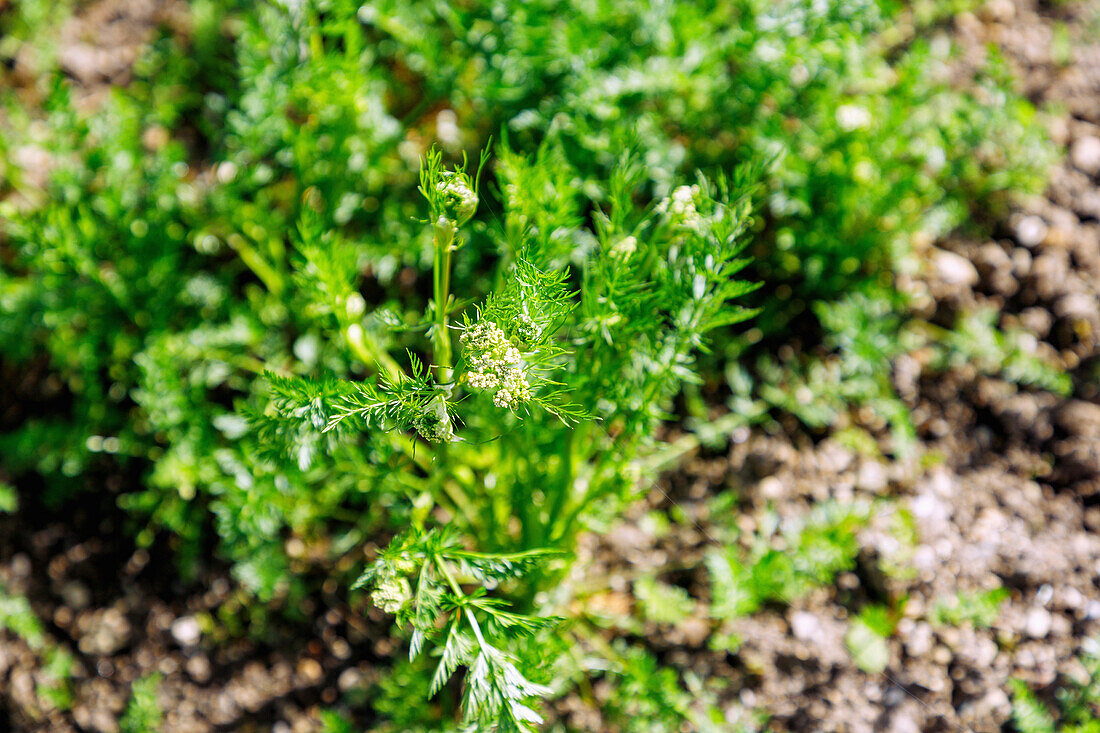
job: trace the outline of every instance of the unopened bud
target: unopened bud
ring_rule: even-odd
[[[364,298],[359,293],[355,292],[348,296],[345,305],[347,315],[351,318],[360,318],[365,311],[366,305]]]
[[[434,443],[449,442],[453,440],[454,434],[453,425],[447,409],[446,399],[440,394],[436,394],[428,404],[422,413],[413,419],[413,427],[424,439]]]
[[[457,228],[462,226],[475,214],[479,201],[478,196],[472,187],[469,178],[464,174],[449,171],[443,173],[435,188],[440,194],[444,217],[452,222]]]

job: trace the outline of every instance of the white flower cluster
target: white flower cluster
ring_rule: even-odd
[[[509,340],[501,328],[491,321],[479,321],[466,329],[460,339],[468,366],[467,383],[473,389],[495,392],[493,400],[498,407],[512,409],[529,400],[531,395],[521,353]]]
[[[472,217],[476,210],[479,202],[478,196],[471,187],[467,177],[454,172],[445,172],[436,185],[436,189],[441,195],[444,212],[444,216],[456,227],[462,226]]]
[[[672,194],[661,201],[657,208],[657,212],[666,215],[667,219],[677,228],[695,231],[701,231],[703,222],[702,217],[696,208],[695,199],[700,193],[700,188],[697,184],[690,186],[680,186],[673,190]]]
[[[453,439],[454,433],[452,423],[446,407],[446,402],[443,396],[437,394],[427,406],[423,412],[413,420],[413,428],[425,439],[433,443],[449,442]]]
[[[610,250],[610,255],[615,258],[626,259],[636,251],[637,247],[637,239],[633,236],[627,236],[614,244]]]

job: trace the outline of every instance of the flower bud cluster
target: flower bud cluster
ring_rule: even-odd
[[[396,614],[403,610],[412,599],[411,585],[407,577],[417,570],[419,564],[407,552],[403,552],[398,558],[388,563],[382,568],[380,573],[373,583],[374,588],[371,594],[372,602],[386,613]]]
[[[479,321],[466,329],[460,339],[469,370],[466,377],[468,385],[473,389],[495,392],[493,400],[497,406],[511,410],[528,401],[531,395],[521,353],[511,342],[500,327],[491,321]]]
[[[702,230],[703,220],[696,207],[695,200],[700,193],[700,188],[697,184],[690,186],[680,186],[673,190],[672,194],[661,201],[656,209],[658,213],[664,214],[666,218],[675,228],[694,231],[698,232]]]
[[[537,341],[541,335],[541,330],[529,314],[523,313],[518,316],[515,327],[515,332],[521,340],[527,343],[533,343]]]
[[[518,212],[522,205],[521,192],[520,188],[514,183],[508,183],[504,188],[504,196],[507,209],[511,212]],[[524,220],[527,217],[521,214]]]
[[[436,189],[440,196],[443,216],[457,228],[463,225],[472,217],[476,210],[479,202],[479,197],[473,189],[467,176],[451,171],[443,173],[441,178],[436,185]]]
[[[434,443],[449,442],[454,438],[454,431],[450,416],[447,411],[445,398],[441,395],[437,394],[425,408],[423,412],[413,419],[412,426],[422,438]]]
[[[371,595],[372,602],[383,611],[390,614],[398,614],[412,598],[411,587],[406,577],[394,574],[385,576],[377,584]]]
[[[628,258],[637,250],[637,239],[633,236],[626,236],[614,244],[610,250],[610,255],[615,258],[624,259]]]
[[[530,223],[530,219],[527,213],[524,213],[526,209],[524,195],[519,186],[514,183],[507,183],[502,190],[506,210],[509,218],[513,220],[522,227],[526,227]]]

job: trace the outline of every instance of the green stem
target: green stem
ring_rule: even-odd
[[[309,44],[311,55],[314,59],[319,60],[324,56],[324,51],[323,38],[319,29],[320,25],[320,20],[319,15],[316,10],[310,10],[308,19],[310,27],[314,29],[310,34],[309,40]]]
[[[358,359],[368,366],[373,366],[377,372],[385,372],[391,379],[396,380],[400,379],[404,373],[400,366],[392,356],[380,345],[375,337],[356,323],[349,322],[343,325],[342,330],[347,344]],[[354,330],[350,327],[354,325],[359,327]]]
[[[561,470],[554,494],[552,498],[546,524],[542,530],[542,540],[544,545],[551,542],[555,533],[556,518],[560,515],[575,484],[577,464],[576,447],[578,443],[583,445],[588,432],[589,424],[583,423],[571,431],[561,458]]]
[[[390,434],[394,435],[393,443],[399,447],[416,465],[426,472],[430,471],[431,466],[433,459],[433,452],[429,446],[417,441],[405,433],[396,432]]]
[[[274,368],[267,365],[258,358],[245,354],[235,354],[225,349],[212,348],[205,351],[204,357],[219,360],[236,367],[262,376],[267,370],[283,376],[290,376],[290,372],[282,368]]]
[[[235,250],[245,264],[264,284],[273,295],[281,296],[285,289],[285,284],[283,276],[265,260],[261,254],[241,235],[235,233],[226,238],[227,244]]]
[[[353,16],[346,21],[344,34],[345,46],[345,58],[352,60],[357,59],[361,52],[364,38],[361,25],[357,17]]]
[[[548,544],[555,545],[562,542],[565,538],[571,534],[571,530],[581,513],[595,498],[594,488],[599,478],[598,472],[593,472],[590,477],[588,486],[583,496],[577,500],[560,521],[553,523]]]
[[[435,352],[434,356],[438,383],[446,384],[451,381],[452,354],[450,336],[448,328],[448,318],[451,259],[451,251],[455,233],[453,226],[448,222],[434,224],[434,235],[435,255],[433,263],[433,294],[435,310],[434,348]]]
[[[695,432],[685,435],[644,457],[636,459],[635,463],[641,470],[643,476],[662,472],[675,466],[688,454],[698,449],[706,436],[729,435],[736,428],[745,424],[745,419],[737,413],[728,413],[705,425]],[[593,490],[601,484],[601,474],[611,452],[605,451],[592,470],[588,491],[565,512],[562,519],[554,524],[554,530],[550,539],[550,544],[557,544],[570,534],[572,526],[587,506],[600,495]]]
[[[542,505],[536,505],[531,499],[529,491],[530,480],[522,480],[518,474],[512,484],[509,502],[500,509],[504,522],[507,523],[507,517],[514,515],[522,518],[521,531],[522,546],[526,548],[539,546],[535,533],[541,522]],[[512,434],[511,444],[503,455],[530,456],[537,455],[527,441],[520,442],[515,436],[518,432],[528,436],[530,431],[522,428]],[[519,473],[520,465],[517,461],[515,471]],[[530,467],[529,461],[525,466]]]
[[[463,608],[463,612],[466,616],[474,633],[480,649],[484,652],[489,646],[484,638],[478,622],[474,614],[472,609],[467,606]],[[445,562],[435,556],[434,563],[441,573],[446,579],[449,585],[456,596],[465,597],[459,585],[447,568]]]
[[[439,443],[436,452],[437,467],[433,475],[439,490],[446,494],[454,503],[464,516],[472,531],[477,534],[484,526],[480,518],[477,508],[455,478],[450,475],[448,469],[449,445],[445,443]]]

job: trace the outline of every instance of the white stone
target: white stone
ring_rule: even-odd
[[[1061,297],[1056,303],[1054,309],[1057,315],[1066,318],[1087,320],[1096,314],[1100,308],[1097,303],[1096,297],[1087,293],[1072,293]]]
[[[1021,219],[1016,227],[1016,235],[1019,242],[1025,246],[1030,247],[1035,247],[1042,243],[1046,236],[1048,231],[1048,225],[1039,217],[1032,214]]]
[[[1080,170],[1090,175],[1097,175],[1100,171],[1100,137],[1086,136],[1075,141],[1070,150],[1070,158],[1074,166]]]
[[[201,637],[201,631],[199,623],[194,617],[186,616],[178,619],[172,623],[171,629],[171,633],[174,639],[182,646],[192,646],[196,644]]]
[[[944,250],[937,250],[932,259],[939,278],[946,284],[961,286],[971,286],[977,284],[979,280],[979,275],[973,264],[967,259],[955,253]]]
[[[63,600],[68,607],[74,610],[80,610],[87,607],[91,601],[91,593],[87,586],[79,581],[74,580],[66,583],[60,588],[60,594]]]
[[[919,622],[914,627],[905,642],[906,650],[910,656],[917,657],[923,657],[931,650],[933,643],[932,627],[927,622]]]
[[[781,481],[774,476],[768,476],[761,480],[758,486],[761,496],[767,499],[778,499],[782,497],[783,493],[783,485]]]
[[[920,733],[920,728],[914,720],[906,714],[899,712],[892,719],[889,729],[891,733]]]
[[[820,622],[814,614],[807,612],[796,612],[791,617],[790,622],[793,634],[797,639],[807,642],[813,641],[818,635],[820,631]]]
[[[886,488],[888,480],[886,471],[882,464],[874,461],[864,461],[859,468],[856,483],[861,490],[877,493]]]
[[[1045,609],[1041,607],[1032,607],[1027,614],[1025,622],[1025,631],[1030,637],[1038,639],[1045,638],[1050,631],[1052,624],[1052,618],[1050,613]]]
[[[342,692],[346,692],[359,684],[362,678],[362,674],[355,667],[351,667],[344,670],[339,676],[337,682],[338,687]]]

